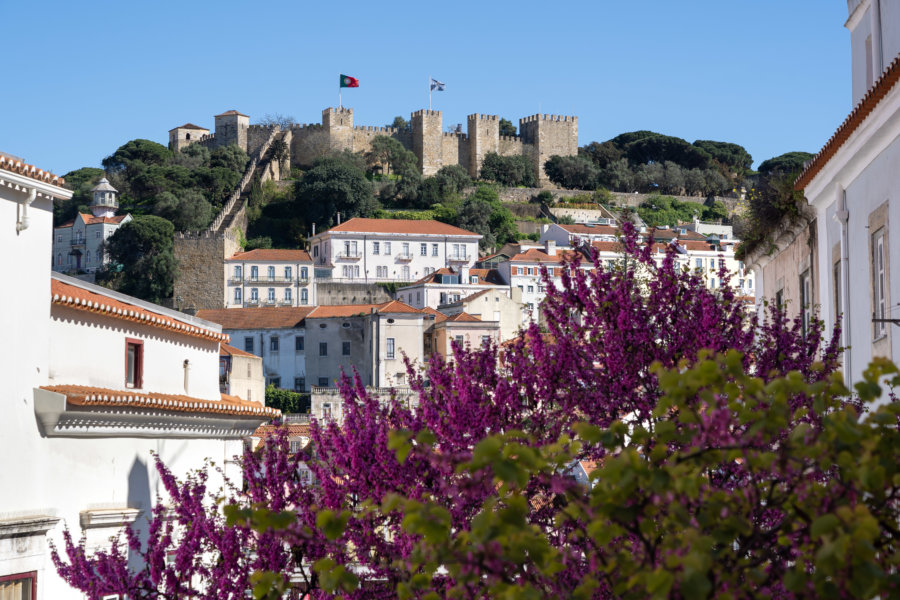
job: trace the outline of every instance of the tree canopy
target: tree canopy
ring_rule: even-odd
[[[801,172],[805,163],[815,157],[811,153],[799,151],[793,151],[765,160],[759,165],[758,172],[762,175],[771,175],[775,174],[788,175],[793,174],[795,176]]]
[[[484,156],[480,174],[482,180],[493,181],[505,186],[512,187],[520,186],[529,187],[534,187],[537,181],[533,166],[528,157],[520,155],[510,156],[501,156],[496,153],[490,152]]]
[[[311,168],[304,173],[303,177],[296,185],[295,194],[297,209],[307,224],[316,223],[320,229],[336,225],[337,212],[343,221],[356,216],[367,217],[378,207],[371,182],[367,179],[363,166],[360,160],[351,156],[340,154],[323,157],[316,160]]]
[[[517,135],[517,131],[516,127],[509,119],[501,118],[499,122],[499,135],[513,137]]]
[[[118,291],[156,303],[172,297],[173,286],[177,270],[177,264],[173,254],[174,240],[174,227],[170,221],[153,215],[137,216],[117,229],[106,241],[104,251],[108,254],[109,262],[97,274],[97,281]]]

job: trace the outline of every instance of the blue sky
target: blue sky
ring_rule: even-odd
[[[851,109],[849,33],[843,28],[847,4],[840,0],[669,0],[518,2],[305,2],[275,1],[252,3],[160,0],[156,2],[0,2],[4,24],[4,79],[0,102],[0,149],[60,174],[84,166],[94,166],[127,140],[144,137],[166,144],[168,129],[189,122],[212,128],[213,115],[233,108],[250,115],[252,122],[268,113],[288,114],[300,122],[319,122],[322,108],[336,105],[338,74],[358,76],[362,87],[344,92],[344,105],[354,108],[356,125],[382,125],[427,105],[426,79],[430,74],[446,83],[446,91],[433,95],[434,108],[444,111],[444,125],[463,122],[471,112],[498,114],[513,121],[536,112],[579,115],[579,145],[641,128],[686,138],[739,142],[753,155],[755,163],[790,150],[818,151]]]

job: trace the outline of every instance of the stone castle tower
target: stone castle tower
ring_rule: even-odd
[[[321,123],[292,126],[283,138],[288,145],[291,166],[307,166],[319,157],[335,151],[368,152],[375,136],[386,136],[395,139],[417,156],[421,174],[431,176],[444,166],[459,165],[464,166],[472,177],[477,177],[486,155],[493,152],[503,156],[525,156],[530,158],[541,186],[550,184],[542,165],[554,154],[566,156],[576,155],[578,147],[577,117],[542,114],[519,119],[519,136],[499,136],[499,116],[475,113],[468,116],[466,132],[443,132],[442,112],[422,109],[412,113],[408,130],[386,127],[360,126],[354,124],[353,108],[329,107],[322,111]],[[211,148],[235,143],[252,155],[269,133],[269,127],[249,124],[249,117],[234,109],[215,116],[215,132],[210,135],[208,130],[189,123],[169,131],[170,149],[179,150],[192,143],[201,143]]]

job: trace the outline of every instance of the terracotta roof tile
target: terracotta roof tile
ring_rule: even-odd
[[[795,182],[794,189],[803,190],[831,159],[839,149],[859,127],[900,79],[900,55],[898,55],[887,68],[878,79],[813,159],[808,163]]]
[[[239,252],[225,260],[232,261],[257,261],[261,262],[274,261],[305,262],[313,262],[309,254],[306,250],[287,249],[257,249],[246,252]]]
[[[463,312],[452,316],[447,319],[448,321],[457,322],[481,322],[481,319],[470,314]]]
[[[48,171],[45,171],[33,165],[28,164],[19,159],[0,153],[0,170],[4,170],[22,175],[26,177],[54,185],[59,187],[63,187],[65,183],[65,179],[54,174]]]
[[[209,131],[207,128],[198,126],[194,124],[190,123],[183,124],[184,125],[170,129],[169,132],[179,129],[189,129],[198,130]]]
[[[215,115],[215,117],[226,116],[230,116],[235,115],[247,117],[249,118],[249,116],[232,109],[217,115]]]
[[[209,309],[199,310],[197,314],[199,318],[220,324],[224,330],[257,329],[275,329],[300,327],[304,326],[304,321],[315,308],[311,306],[304,306],[300,307],[270,307],[219,309]]]
[[[430,307],[426,307],[421,310],[425,313],[430,314],[434,316],[434,323],[440,323],[448,319],[446,315],[435,309]]]
[[[228,344],[222,343],[220,346],[220,355],[233,356],[239,356],[259,358],[253,354],[239,349]]]
[[[144,408],[181,412],[211,413],[270,418],[280,416],[280,410],[263,406],[262,403],[246,401],[236,396],[222,395],[219,401],[207,400],[181,395],[136,392],[132,390],[122,390],[74,385],[41,386],[43,389],[65,395],[69,404],[80,406],[102,406]]]
[[[702,241],[706,241],[708,237],[690,230],[686,230],[682,233],[679,228],[670,229],[653,229],[653,236],[655,240],[671,240],[676,238],[680,241],[685,240]]]
[[[715,247],[708,242],[697,241],[691,240],[679,240],[678,244],[687,250],[704,251],[708,251],[715,250]]]
[[[417,234],[464,236],[476,236],[480,238],[479,234],[433,220],[372,219],[368,218],[353,218],[327,231],[335,232],[384,233]]]
[[[394,300],[380,304],[338,305],[319,306],[315,308],[308,318],[324,318],[357,316],[372,313],[374,311],[380,314],[399,313],[409,313],[418,314],[424,312],[402,302]]]
[[[312,427],[306,423],[297,424],[293,423],[291,424],[277,425],[267,424],[261,425],[254,431],[253,436],[260,437],[264,439],[275,434],[280,429],[285,429],[287,434],[288,438],[295,437],[305,437],[309,438],[311,435],[310,431]]]
[[[129,215],[118,215],[111,217],[97,217],[90,214],[79,213],[79,216],[86,225],[97,224],[119,224]]]
[[[53,277],[51,281],[51,295],[52,303],[80,310],[102,314],[113,318],[141,323],[193,337],[219,341],[228,341],[229,335],[196,325],[177,320],[169,316],[98,293],[63,282]]]
[[[530,249],[514,256],[509,259],[510,262],[554,262],[558,263],[576,255],[580,255],[577,251],[557,250],[555,255],[549,255],[542,250],[534,249]]]

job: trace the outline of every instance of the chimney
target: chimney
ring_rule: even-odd
[[[545,251],[547,255],[552,256],[556,256],[556,242],[553,240],[545,240]]]
[[[337,221],[337,225],[340,225],[341,223],[341,213],[339,212],[336,213]]]
[[[316,234],[316,223],[312,223],[312,236],[310,237],[314,237]]]

